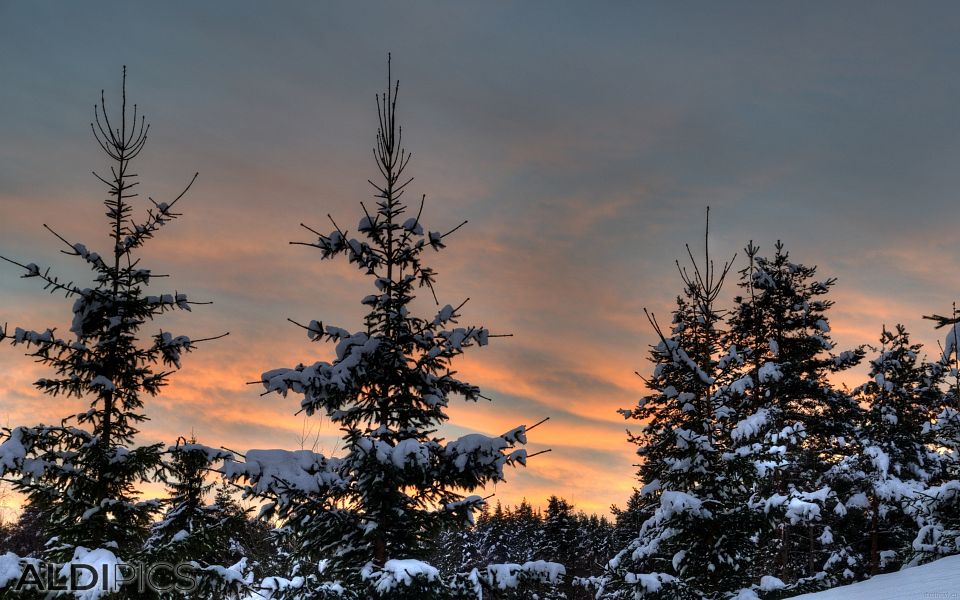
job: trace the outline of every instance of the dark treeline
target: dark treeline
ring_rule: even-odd
[[[560,587],[566,598],[592,598],[593,594],[588,590],[574,585],[574,579],[602,575],[606,562],[621,543],[633,538],[639,530],[638,524],[625,512],[615,508],[616,517],[613,523],[604,516],[590,515],[574,509],[567,501],[554,496],[549,499],[545,511],[535,510],[525,501],[513,507],[504,507],[497,501],[492,510],[487,506],[480,512],[475,526],[443,530],[437,537],[434,550],[427,560],[446,574],[450,575],[474,569],[480,570],[491,564],[510,563],[522,564],[534,561],[557,562],[564,565],[566,573],[566,584]]]

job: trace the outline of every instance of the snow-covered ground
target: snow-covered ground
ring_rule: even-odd
[[[960,555],[945,558],[928,564],[874,577],[866,581],[817,593],[798,596],[793,600],[919,600],[960,599]]]

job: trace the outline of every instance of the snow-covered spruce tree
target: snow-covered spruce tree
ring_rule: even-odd
[[[921,344],[912,344],[904,327],[898,324],[893,332],[883,328],[878,355],[870,360],[869,381],[854,390],[866,408],[857,441],[858,450],[851,458],[856,483],[862,486],[863,500],[848,501],[847,505],[864,506],[868,537],[860,553],[868,558],[869,572],[872,576],[883,570],[896,570],[903,562],[917,533],[916,523],[909,513],[909,506],[928,485],[939,477],[941,467],[931,428],[943,395],[939,387],[942,378],[942,365],[928,363],[921,358]]]
[[[569,600],[592,600],[595,595],[578,580],[600,575],[604,564],[611,554],[613,529],[607,518],[581,513],[574,514],[570,505],[560,498],[549,501],[547,512],[543,517],[525,501],[513,508],[481,511],[475,526],[458,530],[447,530],[437,539],[429,562],[445,574],[476,570],[487,574],[486,566],[492,563],[510,564],[521,570],[526,563],[528,570],[542,561],[555,562],[564,565],[566,576],[562,585],[541,585],[540,599],[565,598]],[[516,588],[502,591],[510,598],[518,596]]]
[[[502,506],[498,501],[492,513],[483,509],[472,530],[477,534],[474,553],[481,558],[473,563],[465,564],[461,571],[470,571],[469,577],[460,581],[469,583],[473,586],[466,597],[474,598],[479,596],[486,600],[525,600],[529,598],[538,598],[542,600],[555,600],[567,597],[564,590],[569,581],[565,575],[570,571],[554,557],[546,558],[542,548],[545,543],[544,521],[539,510],[535,510],[525,498],[516,506]]]
[[[489,549],[491,512],[488,505],[484,505],[476,517],[473,525],[458,523],[451,524],[440,533],[431,545],[431,552],[426,562],[437,567],[443,576],[452,576],[459,573],[468,572],[502,560],[491,560]]]
[[[942,346],[942,356],[938,363],[942,371],[942,382],[945,387],[932,430],[935,437],[943,468],[941,478],[945,481],[960,479],[960,312],[954,304],[951,318],[938,315],[927,316],[923,318],[935,321],[937,329],[949,327]]]
[[[251,519],[251,509],[244,507],[236,497],[236,488],[227,482],[221,481],[214,491],[213,507],[221,516],[221,525],[225,531],[223,535],[227,541],[227,551],[220,563],[222,565],[235,565],[242,562],[246,559],[249,571],[258,577],[264,574],[280,572],[281,565],[289,561],[288,549],[277,544],[274,527],[271,523],[256,519]]]
[[[475,569],[479,569],[491,561],[484,561],[485,549],[484,551],[485,529],[482,524],[489,515],[489,507],[485,504],[476,518],[474,526],[464,527],[461,539],[461,548],[459,552],[459,563],[450,569],[451,573],[464,572],[470,572]]]
[[[410,180],[404,175],[411,156],[401,147],[401,132],[396,119],[396,87],[388,75],[388,89],[377,98],[379,125],[374,153],[381,178],[375,184],[376,207],[369,211],[364,204],[355,238],[334,222],[334,230],[305,245],[319,249],[323,259],[345,258],[371,280],[373,291],[361,301],[368,311],[359,332],[314,322],[303,328],[311,340],[335,342],[336,359],[264,372],[261,382],[268,392],[303,394],[301,406],[308,414],[323,413],[343,432],[341,456],[329,457],[313,452],[250,451],[245,462],[225,465],[229,477],[247,481],[250,493],[271,499],[270,513],[281,519],[295,541],[302,566],[296,574],[306,578],[299,590],[285,594],[318,597],[342,588],[347,597],[432,598],[444,594],[436,569],[420,561],[433,534],[450,521],[469,522],[484,500],[473,492],[504,477],[504,466],[526,462],[526,427],[520,426],[501,435],[470,434],[449,442],[437,436],[437,428],[449,419],[445,409],[453,396],[475,401],[484,397],[478,387],[459,379],[451,368],[452,361],[472,346],[485,346],[492,336],[485,327],[459,325],[461,305],[443,305],[433,317],[415,317],[413,301],[418,288],[434,289],[436,272],[424,262],[426,252],[443,250],[448,236],[461,226],[444,233],[426,230],[421,222],[423,203],[413,212],[402,199]],[[320,574],[315,567],[322,559],[324,570]]]
[[[474,563],[467,570],[479,566],[471,558],[470,554],[473,547],[474,529],[459,525],[449,526],[441,531],[430,544],[431,550],[424,560],[438,569],[442,576],[451,577],[465,570],[465,566],[469,563]]]
[[[859,406],[849,393],[832,387],[827,376],[857,364],[863,357],[863,349],[834,354],[827,313],[832,304],[826,297],[835,279],[817,280],[815,268],[792,262],[779,241],[773,258],[761,257],[752,242],[746,249],[749,265],[741,273],[740,287],[747,293],[736,298],[728,323],[728,344],[737,348],[742,361],[740,377],[733,385],[736,402],[734,408],[742,420],[733,431],[733,454],[751,462],[756,476],[750,486],[753,506],[761,519],[752,521],[760,526],[751,537],[760,545],[751,570],[760,591],[790,594],[789,584],[829,587],[836,584],[835,574],[854,576],[851,545],[831,527],[831,519],[841,519],[845,512],[844,500],[826,482],[826,473],[852,451]]]
[[[626,506],[622,508],[616,505],[611,506],[611,512],[614,517],[613,538],[614,548],[622,548],[636,538],[644,521],[651,516],[652,512],[646,498],[641,489],[634,488],[629,497]]]
[[[938,475],[931,480],[928,488],[918,494],[914,507],[919,530],[913,542],[910,563],[914,564],[931,561],[945,556],[960,553],[960,352],[960,313],[954,304],[952,316],[948,317],[933,315],[924,318],[935,321],[937,328],[949,327],[943,346],[943,355],[937,366],[941,368],[946,388],[941,395],[941,400],[930,430],[941,469]]]
[[[175,564],[188,561],[193,565],[190,571],[194,574],[197,588],[185,593],[175,589],[165,592],[164,598],[220,598],[238,594],[245,588],[243,579],[237,580],[235,573],[243,574],[247,554],[238,539],[237,532],[243,530],[247,517],[244,511],[219,494],[215,503],[207,504],[206,499],[215,484],[207,479],[216,463],[233,456],[228,452],[198,444],[195,438],[188,440],[181,437],[176,444],[168,449],[162,476],[167,486],[169,497],[164,503],[166,507],[161,519],[151,524],[150,535],[145,544],[144,557],[152,564],[160,563]],[[168,571],[158,571],[153,580],[162,588],[175,588],[176,580],[175,574]],[[222,568],[224,564],[234,566],[229,569]]]
[[[588,516],[581,512],[577,516],[579,525],[578,544],[581,565],[585,576],[599,574],[602,567],[613,553],[615,548],[620,548],[614,545],[614,526],[606,516],[593,514]]]
[[[40,510],[33,504],[28,502],[23,507],[18,519],[7,526],[0,549],[0,553],[11,552],[20,557],[38,558],[43,551],[46,540],[42,536],[42,529],[48,520]]]
[[[647,315],[661,341],[651,349],[652,376],[645,380],[651,392],[642,398],[635,409],[622,411],[624,416],[644,423],[639,433],[631,437],[641,458],[639,477],[644,484],[641,495],[646,506],[634,509],[641,514],[650,512],[634,539],[609,562],[607,573],[597,581],[599,598],[717,598],[748,584],[750,552],[747,536],[749,514],[744,505],[744,496],[725,452],[734,415],[727,406],[727,381],[737,362],[721,346],[723,314],[714,306],[731,263],[717,273],[708,253],[701,268],[690,253],[694,275],[681,268],[684,284],[669,330],[664,330],[652,315]]]
[[[503,507],[498,501],[492,513],[486,504],[476,516],[474,525],[455,523],[452,529],[446,530],[432,543],[428,563],[439,568],[442,574],[454,574],[468,572],[473,568],[481,569],[490,564],[505,563],[521,563],[532,560],[542,545],[541,518],[524,498],[520,505]]]
[[[508,505],[505,509],[499,501],[497,501],[492,512],[488,511],[482,511],[476,525],[480,533],[481,545],[481,560],[483,565],[496,563],[515,562],[517,549],[510,544],[514,541],[510,525],[513,520],[512,511]]]
[[[510,556],[508,561],[523,563],[538,559],[560,561],[556,558],[538,556],[538,550],[544,542],[543,518],[539,510],[535,510],[525,498],[512,511],[507,512],[507,534],[502,541],[509,547]]]
[[[127,558],[137,554],[158,505],[138,500],[137,484],[152,479],[160,463],[161,445],[133,446],[139,423],[145,420],[143,398],[158,394],[172,371],[180,367],[182,353],[192,350],[196,341],[161,330],[142,343],[142,329],[164,312],[191,309],[186,295],[178,292],[148,295],[145,290],[157,275],[140,263],[137,252],[163,227],[180,215],[173,210],[193,182],[171,202],[152,202],[139,219],[134,215],[137,182],[132,166],[147,141],[148,127],[135,106],[129,112],[125,94],[125,68],[119,116],[109,117],[104,96],[95,108],[94,136],[111,163],[108,177],[97,176],[107,187],[106,212],[109,228],[109,245],[102,254],[54,233],[65,245],[64,253],[85,262],[94,274],[91,288],[58,279],[48,268],[3,258],[22,269],[24,277],[42,281],[46,290],[74,299],[70,335],[60,338],[54,328],[39,330],[3,327],[0,338],[29,350],[29,355],[53,370],[53,376],[39,379],[34,385],[45,394],[88,399],[90,409],[65,419],[58,425],[21,426],[6,431],[0,450],[0,472],[46,516],[43,535],[50,540],[46,558],[57,561],[83,558],[86,549],[98,549]]]
[[[577,549],[575,545],[577,541],[577,525],[575,516],[570,505],[564,500],[555,496],[550,496],[542,524],[542,537],[537,558],[557,562],[565,566],[568,575],[572,578],[575,572]],[[571,591],[571,584],[569,580],[564,585],[564,598]]]
[[[596,577],[602,575],[604,566],[613,554],[623,547],[613,542],[613,527],[606,517],[594,514],[588,515],[580,511],[575,518],[575,548],[573,564],[567,568],[566,581],[570,582],[566,593],[569,600],[593,600],[595,596],[590,587],[590,582]]]

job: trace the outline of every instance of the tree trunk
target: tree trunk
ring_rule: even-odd
[[[374,543],[374,563],[378,566],[382,567],[386,561],[386,544],[383,537],[378,536]]]

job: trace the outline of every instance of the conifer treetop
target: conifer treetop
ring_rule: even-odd
[[[292,242],[319,249],[322,259],[344,258],[371,281],[373,290],[360,301],[368,309],[361,328],[353,331],[314,320],[300,325],[310,340],[335,343],[335,359],[266,371],[259,380],[267,392],[302,394],[301,407],[307,414],[322,413],[343,432],[342,452],[335,458],[314,451],[252,450],[243,462],[227,461],[223,470],[231,480],[245,480],[248,494],[269,497],[280,517],[307,524],[298,534],[307,552],[332,560],[343,577],[355,577],[367,563],[383,569],[388,560],[421,557],[429,534],[451,522],[469,522],[485,500],[475,492],[489,483],[503,480],[505,466],[526,464],[526,432],[533,427],[518,426],[500,435],[468,434],[452,441],[437,436],[437,429],[448,420],[447,407],[452,396],[474,401],[487,398],[478,387],[461,379],[451,364],[469,348],[486,346],[494,336],[483,326],[461,324],[461,311],[467,301],[440,306],[435,289],[436,273],[426,260],[426,252],[445,249],[447,238],[463,226],[465,221],[445,231],[426,229],[422,219],[426,196],[421,196],[414,212],[404,199],[412,178],[406,175],[411,156],[402,145],[403,132],[397,120],[398,85],[388,67],[387,89],[377,96],[378,128],[373,153],[379,176],[369,181],[374,190],[374,206],[361,202],[361,214],[354,234],[328,215],[334,229],[326,234],[303,224],[316,238],[310,242]],[[422,317],[415,315],[414,297],[426,287],[438,308],[434,315]]]
[[[91,131],[110,164],[108,174],[93,174],[108,187],[104,201],[110,247],[99,253],[87,244],[72,241],[44,223],[44,228],[66,247],[60,252],[85,262],[94,274],[89,288],[58,277],[49,268],[1,256],[3,260],[22,269],[22,277],[40,280],[46,290],[74,299],[69,336],[60,337],[54,327],[41,330],[0,326],[0,340],[27,348],[28,354],[55,373],[37,380],[34,385],[45,394],[89,399],[88,410],[65,418],[59,426],[24,426],[5,430],[0,448],[0,473],[49,515],[48,531],[59,540],[60,558],[70,558],[71,548],[81,544],[91,549],[106,544],[125,552],[133,550],[156,507],[137,500],[137,484],[151,478],[160,461],[160,445],[132,447],[139,423],[145,420],[143,396],[158,394],[172,372],[180,368],[182,355],[193,350],[200,340],[159,330],[147,340],[139,339],[144,326],[170,310],[190,310],[195,303],[178,290],[147,296],[146,289],[159,275],[142,265],[136,252],[161,229],[181,215],[174,209],[196,180],[195,173],[181,193],[168,203],[149,200],[151,205],[139,214],[135,205],[139,183],[131,165],[145,147],[149,126],[136,105],[129,111],[124,67],[119,115],[111,117],[104,91],[95,107]]]

